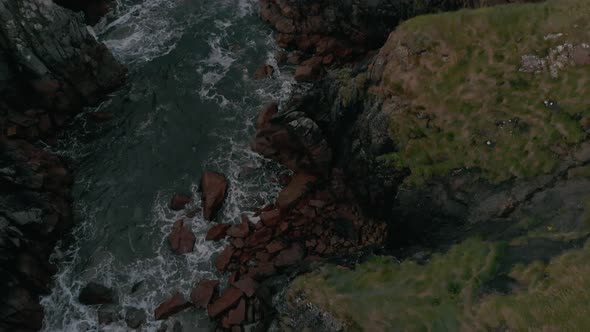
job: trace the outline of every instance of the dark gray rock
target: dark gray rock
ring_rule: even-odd
[[[126,310],[125,319],[127,326],[131,328],[136,329],[138,328],[146,322],[147,316],[145,311],[141,309],[135,308],[127,308]]]
[[[120,311],[121,311],[119,307],[112,305],[102,305],[98,310],[98,321],[100,325],[107,325],[119,320],[121,318],[120,315]]]

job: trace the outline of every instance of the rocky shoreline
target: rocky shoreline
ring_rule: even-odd
[[[413,1],[331,1],[259,0],[261,18],[276,31],[277,44],[285,50],[276,55],[278,65],[294,65],[295,80],[313,84],[306,94],[293,96],[285,105],[270,104],[260,111],[251,149],[291,170],[278,179],[283,188],[274,204],[261,207],[254,215],[244,214],[238,224],[214,224],[205,237],[212,242],[227,239],[228,245],[215,260],[217,270],[230,276],[221,294],[219,280],[198,280],[189,300],[177,293],[154,310],[155,320],[162,320],[191,307],[205,310],[220,330],[244,331],[244,327],[257,325],[258,331],[281,325],[277,316],[288,316],[296,328],[305,328],[305,317],[325,319],[315,327],[339,330],[344,326],[302,298],[286,300],[284,288],[296,275],[327,260],[354,265],[362,254],[385,250],[401,258],[419,254],[425,249],[445,248],[471,234],[500,238],[516,232],[509,224],[528,210],[560,205],[552,196],[585,194],[573,173],[589,164],[588,145],[578,147],[571,162],[563,163],[557,171],[531,180],[514,179],[499,186],[482,178],[478,170],[459,170],[447,176],[429,179],[423,188],[406,188],[404,182],[410,174],[408,167],[393,167],[388,155],[400,152],[400,144],[392,138],[390,124],[392,113],[409,105],[409,101],[395,95],[387,100],[374,98],[389,60],[405,52],[399,63],[410,63],[424,51],[404,46],[393,54],[380,48],[399,22],[421,14],[525,1],[422,1],[419,6]],[[86,20],[60,7],[40,0],[10,1],[0,5],[0,90],[4,102],[0,104],[1,152],[0,182],[3,192],[0,211],[4,295],[0,308],[0,327],[17,331],[39,330],[43,315],[37,296],[46,292],[54,269],[47,260],[55,244],[71,226],[71,176],[64,162],[47,151],[40,142],[52,144],[58,131],[85,106],[93,105],[124,82],[125,69],[114,60],[105,46],[96,42],[84,25],[93,23],[109,9],[109,2],[95,1],[80,3],[63,0],[58,3],[86,14]],[[206,171],[200,184],[204,218],[213,222],[229,185],[222,174]],[[184,254],[193,251],[195,236],[183,219],[176,222],[168,239],[173,253]],[[170,209],[180,211],[193,198],[177,195],[171,199]],[[99,298],[112,290],[99,288],[88,304],[110,303],[110,297]],[[146,317],[128,312],[127,323],[132,328],[140,326]],[[272,79],[272,67],[264,64],[256,75],[260,79]],[[48,16],[61,23],[44,29]],[[298,302],[295,314],[287,311],[289,301]],[[111,317],[107,309],[99,311],[99,318]],[[56,39],[60,33],[73,36],[71,40]],[[19,19],[27,23],[16,27],[11,22]],[[580,218],[583,211],[572,217],[564,213],[561,218]],[[483,221],[498,221],[491,227]]]
[[[83,107],[95,105],[110,92],[121,86],[125,82],[126,69],[115,60],[106,46],[97,42],[88,29],[82,16],[48,1],[27,0],[11,1],[0,2],[0,134],[0,227],[1,275],[2,299],[0,303],[0,329],[8,331],[38,331],[42,326],[43,310],[39,303],[39,296],[49,292],[49,285],[56,268],[48,261],[56,243],[72,228],[72,176],[65,161],[50,152],[58,134]]]

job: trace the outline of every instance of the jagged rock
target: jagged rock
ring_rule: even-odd
[[[178,211],[184,209],[184,207],[192,201],[193,200],[189,197],[181,194],[174,194],[174,195],[171,200],[170,205],[170,209],[174,211]]]
[[[225,198],[227,187],[227,180],[222,174],[210,171],[206,171],[201,178],[200,187],[200,191],[202,192],[203,210],[205,220],[210,220],[214,219],[222,205]]]
[[[244,299],[242,298],[239,303],[237,307],[229,311],[227,324],[232,325],[238,325],[242,324],[245,320],[246,316],[246,303]]]
[[[100,284],[94,282],[90,282],[82,289],[79,295],[78,299],[80,303],[87,305],[107,304],[111,304],[115,302],[114,293],[112,289]]]
[[[265,225],[269,227],[273,227],[279,222],[280,218],[280,211],[275,209],[276,210],[267,211],[263,212],[260,216],[261,222]]]
[[[217,241],[222,239],[226,237],[227,233],[227,231],[231,226],[232,225],[224,224],[220,224],[215,226],[214,226],[207,231],[206,240],[209,241]]]
[[[243,221],[239,224],[231,227],[226,231],[227,235],[236,238],[243,238],[247,237],[250,231],[249,226],[247,221]]]
[[[171,233],[168,238],[172,251],[177,254],[184,254],[189,253],[193,251],[196,238],[194,234],[187,225],[186,226],[184,220],[179,220],[174,223]]]
[[[210,280],[206,279],[199,282],[198,286],[191,291],[191,300],[194,305],[197,309],[205,309],[211,302],[216,296],[218,292],[219,281],[215,280]]]
[[[40,329],[44,312],[38,303],[40,295],[48,292],[47,285],[56,269],[49,264],[49,257],[57,241],[72,226],[71,195],[72,176],[66,169],[62,160],[43,148],[32,144],[41,137],[46,143],[54,144],[57,130],[86,106],[93,105],[124,82],[126,71],[114,58],[104,45],[96,41],[85,25],[80,16],[49,1],[41,0],[5,0],[0,2],[0,131],[0,186],[3,190],[0,200],[0,244],[2,255],[0,293],[0,331],[35,331]]]
[[[242,299],[243,293],[240,289],[233,287],[228,287],[218,299],[212,304],[208,306],[208,313],[209,317],[214,318],[218,317],[221,314],[232,308],[234,306]]]
[[[146,312],[144,310],[136,308],[131,307],[126,309],[125,320],[126,323],[128,327],[135,329],[139,328],[142,325],[146,322],[147,318]]]
[[[176,293],[173,297],[166,301],[162,303],[155,309],[154,314],[155,320],[162,320],[166,319],[171,316],[188,308],[193,304],[186,300],[182,294]]]
[[[255,292],[258,285],[257,284],[253,279],[247,276],[246,276],[242,278],[238,281],[231,284],[239,289],[243,291],[246,296],[251,297],[253,296]]]
[[[219,255],[216,259],[215,264],[217,270],[221,272],[225,272],[230,262],[231,258],[234,253],[235,249],[234,247],[230,245],[230,246],[226,247]]]
[[[288,186],[283,189],[279,194],[277,201],[278,205],[281,210],[286,210],[294,204],[308,192],[310,186],[316,181],[316,177],[312,175],[301,173],[297,173],[292,179]]]
[[[259,128],[264,128],[269,122],[272,118],[274,116],[278,113],[278,104],[276,103],[271,103],[264,108],[262,112],[259,113],[258,118],[256,124],[256,128],[261,129]]]

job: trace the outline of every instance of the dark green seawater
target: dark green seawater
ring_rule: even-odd
[[[148,319],[140,331],[155,331],[162,323],[153,321],[153,309],[177,291],[187,295],[200,278],[222,278],[211,264],[224,244],[204,242],[204,235],[212,223],[202,220],[201,214],[187,219],[197,239],[194,253],[182,256],[172,255],[166,238],[174,222],[186,213],[169,211],[168,204],[173,192],[191,193],[195,199],[190,208],[199,209],[200,201],[197,189],[200,176],[205,169],[223,172],[230,181],[229,193],[218,222],[239,222],[239,215],[274,199],[279,189],[268,180],[279,171],[278,166],[252,153],[248,145],[254,131],[253,125],[257,113],[264,104],[272,100],[284,101],[290,95],[293,82],[290,76],[277,71],[274,79],[254,81],[251,74],[264,62],[272,63],[275,50],[270,29],[257,18],[257,0],[122,0],[117,11],[95,28],[96,34],[130,70],[128,84],[91,112],[110,112],[114,119],[99,125],[89,122],[84,114],[74,120],[73,127],[62,140],[58,153],[71,160],[76,179],[74,194],[77,225],[70,240],[56,247],[55,261],[59,268],[52,293],[41,300],[46,313],[43,331],[129,331],[123,319],[106,326],[98,326],[97,307],[80,305],[76,300],[81,287],[88,281],[98,281],[117,290],[122,316],[128,306],[145,310]],[[209,331],[210,325],[204,313],[189,309],[168,321],[181,320],[185,331]]]

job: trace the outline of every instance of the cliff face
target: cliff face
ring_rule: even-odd
[[[82,107],[96,104],[103,96],[123,83],[127,71],[112,56],[106,47],[96,41],[86,26],[82,16],[44,0],[2,0],[0,4],[0,232],[0,254],[2,261],[0,269],[0,285],[3,296],[0,302],[0,329],[10,331],[37,331],[41,326],[43,314],[38,297],[48,291],[48,284],[54,271],[48,260],[57,240],[72,226],[71,203],[71,191],[72,177],[64,162],[43,147],[54,142],[57,131],[66,125],[69,119],[81,111]]]
[[[335,161],[342,160],[349,185],[363,201],[367,215],[378,209],[389,223],[391,252],[406,262],[376,258],[352,271],[330,266],[298,280],[275,302],[293,329],[302,329],[310,320],[314,329],[355,328],[371,326],[375,330],[389,330],[394,326],[408,331],[442,328],[461,330],[525,329],[529,328],[573,330],[585,327],[585,318],[560,321],[560,317],[586,316],[558,310],[548,303],[558,301],[565,307],[576,307],[585,301],[586,293],[572,291],[588,282],[586,276],[571,280],[567,268],[583,271],[589,266],[580,263],[587,253],[588,223],[588,164],[589,160],[587,82],[590,77],[590,51],[587,18],[590,8],[584,0],[566,0],[523,5],[519,4],[417,17],[399,25],[368,65],[360,63],[354,68],[331,73],[317,89],[315,101],[296,107],[321,127],[322,133],[337,151]],[[381,191],[389,181],[394,184],[391,192]],[[366,189],[368,183],[375,183],[374,188]],[[377,193],[380,200],[370,200]]]

